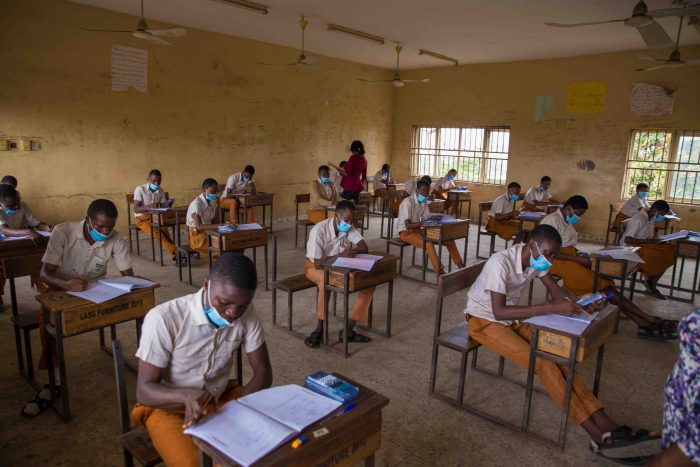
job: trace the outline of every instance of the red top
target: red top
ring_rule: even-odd
[[[347,175],[342,177],[341,186],[345,191],[352,192],[360,192],[364,191],[364,182],[367,176],[367,160],[362,156],[353,154],[348,160],[343,168]]]

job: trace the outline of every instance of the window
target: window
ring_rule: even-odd
[[[411,150],[411,176],[428,175],[435,177],[444,176],[449,169],[457,169],[457,180],[479,183],[505,185],[508,163],[510,129],[506,127],[425,127],[415,126],[413,130],[413,136]]]
[[[633,130],[630,145],[622,197],[628,197],[634,194],[636,185],[641,182],[647,183],[650,188],[650,198],[657,199],[664,199],[669,202],[680,204],[689,204],[700,205],[700,132],[692,131],[649,130]]]

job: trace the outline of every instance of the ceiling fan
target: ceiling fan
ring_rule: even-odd
[[[653,18],[673,16],[685,16],[689,15],[700,14],[700,4],[679,8],[675,8],[661,9],[649,11],[645,2],[641,0],[634,7],[632,15],[628,18],[601,21],[567,24],[548,22],[544,23],[549,26],[563,28],[623,22],[625,26],[636,28],[647,46],[651,48],[663,48],[673,46],[674,42],[665,31]]]
[[[402,80],[400,76],[399,69],[399,64],[400,54],[402,50],[402,46],[399,42],[395,45],[395,49],[397,54],[396,67],[396,71],[392,79],[384,80],[368,80],[360,78],[361,81],[368,82],[388,82],[392,83],[396,87],[402,87],[409,83],[427,83],[431,80],[429,78],[414,80]]]
[[[164,46],[172,45],[167,41],[161,38],[164,37],[179,37],[185,35],[186,31],[184,28],[179,27],[175,27],[167,29],[149,29],[144,16],[144,0],[141,0],[141,17],[135,30],[111,30],[101,29],[79,28],[81,30],[93,32],[114,32],[131,33],[135,37],[146,40],[155,45]]]
[[[292,63],[275,64],[271,63],[257,62],[259,64],[263,65],[286,66],[293,66],[311,68],[326,71],[333,71],[326,68],[316,65],[318,62],[318,58],[311,56],[307,56],[305,50],[305,31],[309,23],[303,15],[299,21],[299,25],[301,30],[301,51],[296,62]]]
[[[665,68],[675,68],[687,65],[700,65],[700,59],[683,61],[678,47],[683,21],[683,17],[681,17],[676,40],[675,48],[667,60],[656,59],[646,54],[637,54],[638,58],[649,61],[661,62],[661,64],[645,68],[638,69],[635,71],[650,71]]]

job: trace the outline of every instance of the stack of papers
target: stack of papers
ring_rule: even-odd
[[[658,239],[663,242],[670,241],[678,239],[687,238],[690,234],[691,233],[687,230],[681,230],[681,231],[664,235],[659,236]]]
[[[520,211],[519,216],[520,218],[527,219],[538,219],[546,216],[546,213],[541,211]]]
[[[263,228],[260,224],[256,223],[252,223],[250,224],[240,224],[236,227],[239,231],[258,230],[263,229]]]
[[[628,261],[640,263],[646,263],[637,253],[640,247],[607,247],[609,248],[602,249],[595,252],[595,255],[602,256],[608,256],[614,259],[626,260]]]
[[[109,279],[102,279],[96,282],[89,284],[87,290],[82,292],[76,292],[68,291],[67,294],[79,297],[90,301],[94,303],[102,303],[128,293],[137,288],[145,288],[157,285],[157,283],[147,280],[131,276],[124,276],[124,277]]]
[[[354,258],[348,257],[338,257],[332,265],[334,267],[342,267],[361,270],[365,271],[369,271],[373,268],[377,261],[381,260],[384,257],[380,256],[367,254],[357,254]]]
[[[248,466],[256,462],[281,445],[289,441],[311,424],[326,416],[343,404],[297,385],[286,385],[260,391],[227,403],[220,411],[209,416],[195,426],[187,429],[184,433],[205,441],[242,466]]]
[[[585,313],[569,317],[556,314],[553,314],[537,316],[525,320],[526,323],[532,324],[567,333],[579,336],[582,335],[585,330],[598,315],[598,311],[590,315]]]

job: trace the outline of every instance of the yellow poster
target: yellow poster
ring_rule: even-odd
[[[568,88],[568,94],[566,111],[570,113],[601,113],[604,111],[607,82],[578,82],[576,83],[569,83]]]

